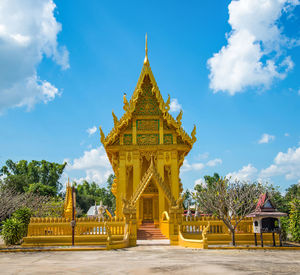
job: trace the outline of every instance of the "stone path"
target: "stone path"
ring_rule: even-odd
[[[203,250],[189,249],[178,247],[172,247],[165,244],[159,245],[148,245],[145,243],[137,247],[112,251],[92,251],[70,252],[38,252],[16,253],[0,253],[0,273],[3,274],[140,274],[170,274],[174,275],[179,274],[265,274],[300,274],[300,251],[267,251],[261,250],[257,251],[245,250]]]

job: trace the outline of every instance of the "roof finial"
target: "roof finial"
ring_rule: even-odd
[[[148,54],[147,39],[147,34],[146,32],[145,39],[145,56],[144,63],[147,63],[148,61]]]

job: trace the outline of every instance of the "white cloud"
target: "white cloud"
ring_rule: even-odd
[[[209,157],[209,153],[207,152],[197,155],[196,159],[199,160],[203,160],[208,158]]]
[[[287,74],[294,66],[290,56],[285,56],[284,49],[296,45],[298,42],[283,35],[283,28],[278,26],[278,20],[284,12],[290,13],[293,7],[300,4],[299,0],[240,0],[231,2],[228,7],[229,11],[229,24],[231,25],[232,31],[226,35],[228,44],[222,48],[219,52],[214,54],[208,61],[208,66],[210,70],[210,88],[215,92],[223,91],[233,95],[238,92],[242,92],[247,87],[261,86],[268,88],[275,78],[281,79],[285,78]]]
[[[190,162],[186,159],[185,159],[181,168],[181,172],[194,171],[198,171],[203,169],[206,167],[213,167],[217,165],[222,164],[222,160],[218,158],[211,160],[206,163],[206,164],[201,162],[189,163]]]
[[[57,35],[62,29],[61,24],[57,22],[54,16],[55,5],[52,0],[41,0],[37,1],[33,0],[5,0],[0,2],[0,62],[1,66],[0,71],[0,113],[9,108],[25,106],[29,109],[39,102],[47,103],[60,94],[57,88],[46,80],[41,80],[37,73],[37,68],[44,56],[51,58],[64,69],[69,68],[68,57],[68,50],[63,46],[59,46],[57,40]]]
[[[260,144],[268,143],[276,138],[275,137],[275,136],[267,134],[268,133],[264,133],[261,138],[258,142]]]
[[[274,160],[274,163],[267,168],[262,170],[260,174],[263,177],[269,177],[273,176],[284,175],[287,180],[300,180],[300,147],[296,148],[289,148],[286,153],[280,152],[277,155]]]
[[[89,128],[88,127],[87,132],[89,135],[90,136],[94,134],[97,130],[97,127],[95,126],[91,127],[93,128]]]
[[[185,172],[189,171],[194,170],[198,171],[203,169],[205,166],[204,164],[199,162],[200,163],[192,163],[191,165],[187,159],[185,159],[181,168],[181,172]]]
[[[94,181],[100,184],[105,182],[110,174],[112,173],[112,169],[103,146],[98,147],[84,152],[83,156],[76,158],[72,161],[65,159],[68,163],[66,169],[66,173],[73,171],[78,171],[84,173],[86,176],[75,180],[79,182],[83,180]]]
[[[177,112],[181,110],[182,108],[182,106],[181,106],[176,98],[172,98],[174,99],[171,99],[170,106],[170,112]]]
[[[257,179],[258,171],[252,164],[248,164],[247,166],[243,166],[239,171],[230,173],[226,175],[226,178],[230,178],[233,180],[250,181],[255,180]]]
[[[216,166],[220,164],[222,164],[222,160],[220,158],[216,158],[216,159],[208,161],[206,164],[207,166],[212,167]]]

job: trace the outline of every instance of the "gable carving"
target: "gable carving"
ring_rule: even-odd
[[[141,88],[142,92],[139,97],[135,107],[134,115],[161,115],[162,113],[159,107],[159,104],[154,93],[152,91],[153,86],[151,82],[150,78],[148,74],[146,74],[142,83]]]

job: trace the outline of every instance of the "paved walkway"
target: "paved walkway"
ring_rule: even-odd
[[[148,245],[145,243],[136,247],[119,250],[105,251],[56,252],[0,253],[0,273],[5,274],[115,274],[170,274],[174,275],[179,274],[267,274],[300,274],[300,251],[265,251],[261,250],[257,251],[249,250],[203,250],[189,249],[178,247],[172,247],[164,244],[156,245]]]

